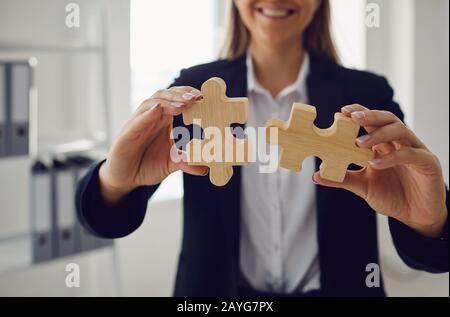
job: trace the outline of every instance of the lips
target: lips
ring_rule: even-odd
[[[257,10],[260,14],[268,18],[277,19],[281,19],[289,17],[295,13],[295,9],[285,8],[274,8],[258,7]]]

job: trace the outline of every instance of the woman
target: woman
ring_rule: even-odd
[[[141,104],[116,140],[106,160],[95,166],[79,184],[77,202],[80,219],[93,233],[103,237],[116,238],[130,234],[142,223],[148,201],[160,182],[177,169],[184,171],[184,219],[183,238],[175,289],[176,296],[384,296],[383,286],[368,282],[366,269],[372,263],[379,264],[376,231],[376,212],[388,216],[393,240],[400,255],[410,267],[435,272],[448,272],[448,198],[439,161],[402,121],[403,114],[393,99],[393,92],[385,79],[369,73],[346,69],[340,66],[330,35],[330,9],[328,0],[308,0],[272,1],[264,0],[235,0],[232,4],[230,29],[223,60],[183,70],[170,88],[158,91]],[[319,178],[317,159],[309,158],[304,161],[301,174],[281,169],[271,174],[258,174],[258,163],[234,168],[234,175],[227,185],[219,188],[209,183],[207,167],[189,166],[183,162],[175,163],[170,158],[170,149],[173,143],[169,136],[172,126],[182,126],[180,114],[202,96],[198,87],[212,76],[222,77],[227,84],[229,97],[248,96],[251,116],[246,126],[260,127],[271,117],[286,119],[295,100],[317,106],[319,116],[316,125],[323,128],[331,125],[334,113],[340,111],[365,129],[367,134],[356,139],[360,147],[374,149],[376,157],[366,169],[348,172],[343,183],[335,183]]]

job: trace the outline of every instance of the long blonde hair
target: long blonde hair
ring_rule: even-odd
[[[305,50],[311,54],[340,65],[340,61],[331,33],[331,10],[329,0],[321,0],[321,3],[313,19],[304,32],[303,43]],[[227,32],[220,54],[221,58],[234,59],[242,55],[247,51],[250,41],[250,35],[249,31],[242,21],[234,1],[230,1],[231,3],[229,12]]]

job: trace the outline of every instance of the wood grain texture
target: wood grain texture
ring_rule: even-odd
[[[369,149],[359,148],[355,142],[360,127],[349,118],[340,113],[335,113],[333,125],[326,129],[319,129],[314,124],[316,116],[316,108],[312,106],[300,103],[294,103],[291,112],[290,117],[287,122],[276,119],[272,119],[266,122],[266,142],[281,146],[279,166],[294,171],[300,171],[304,159],[311,155],[319,157],[322,161],[320,168],[320,176],[325,179],[337,182],[343,182],[345,177],[348,166],[353,163],[363,167],[368,166],[368,161],[374,159],[374,153]],[[270,127],[278,128],[278,140],[271,140],[270,135]]]
[[[201,90],[203,98],[190,108],[183,112],[183,120],[184,124],[196,124],[201,126],[204,130],[204,137],[202,140],[198,139],[192,139],[187,145],[186,149],[189,165],[195,165],[208,166],[210,169],[210,179],[213,184],[217,186],[224,186],[231,178],[233,174],[233,170],[232,166],[248,164],[248,139],[236,139],[232,134],[230,127],[231,123],[245,123],[248,118],[248,98],[230,98],[226,96],[226,84],[221,78],[215,77],[203,83]]]

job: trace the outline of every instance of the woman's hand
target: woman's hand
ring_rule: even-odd
[[[195,175],[205,175],[208,171],[207,167],[195,166],[189,166],[184,160],[172,161],[170,153],[175,141],[170,137],[172,129],[173,116],[178,115],[184,110],[193,105],[195,101],[201,98],[201,92],[191,87],[174,87],[156,92],[152,97],[143,102],[125,125],[122,131],[115,141],[107,158],[100,168],[99,172],[100,186],[103,197],[108,203],[115,203],[132,190],[141,185],[151,185],[158,184],[171,173],[177,170],[182,170],[187,173]],[[179,150],[178,155],[186,155]]]
[[[342,113],[350,117],[356,123],[365,128],[368,134],[358,138],[356,143],[363,148],[372,148],[375,152],[375,159],[371,161],[368,167],[359,171],[348,171],[343,183],[337,183],[322,179],[317,171],[313,176],[313,180],[320,185],[346,189],[365,199],[372,208],[379,213],[397,219],[423,235],[433,237],[439,236],[448,217],[448,213],[445,201],[446,195],[442,171],[438,158],[426,148],[414,133],[403,124],[401,120],[392,113],[386,111],[370,110],[360,105],[350,105],[342,108]]]

